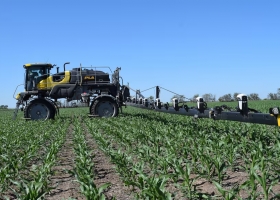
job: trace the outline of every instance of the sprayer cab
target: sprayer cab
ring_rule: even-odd
[[[57,73],[55,74],[51,74],[51,69],[57,65],[53,65],[48,63],[43,63],[27,64],[23,66],[26,70],[25,75],[25,84],[24,82],[25,87],[25,91],[49,91],[53,89],[53,87],[59,84],[69,84],[70,80],[70,71],[66,71],[65,66],[67,64],[69,64],[69,62],[65,62],[67,63],[64,63],[64,70],[63,72],[59,72],[59,67],[57,67]]]
[[[50,75],[50,71],[53,67],[54,66],[48,63],[44,64],[39,64],[35,63],[37,64],[27,64],[23,65],[23,66],[25,70],[25,78],[24,87],[26,91],[30,91],[38,89],[37,88],[37,84],[41,81],[48,78]]]

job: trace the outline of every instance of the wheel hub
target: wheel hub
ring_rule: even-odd
[[[48,119],[50,112],[50,111],[46,104],[42,103],[33,103],[35,104],[31,105],[28,111],[28,114],[31,119],[37,120],[44,119],[42,120],[47,119]]]
[[[111,117],[114,113],[115,112],[114,109],[113,105],[109,102],[107,101],[103,101],[105,102],[101,102],[99,106],[97,108],[98,115],[104,117]]]

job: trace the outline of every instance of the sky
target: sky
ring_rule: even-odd
[[[55,64],[62,69],[65,62],[71,62],[66,66],[68,70],[81,66],[108,66],[113,70],[117,67],[121,67],[121,75],[125,84],[129,83],[130,87],[134,89],[144,90],[157,85],[190,98],[196,94],[202,95],[210,92],[218,98],[224,94],[238,92],[247,94],[258,93],[261,98],[266,98],[268,93],[277,91],[280,72],[280,0],[274,0],[183,0],[36,0],[0,0],[0,68],[1,94],[0,105],[7,105],[11,108],[15,107],[16,101],[13,97],[16,86],[24,82],[24,70],[22,66],[27,63],[48,63]],[[169,101],[173,94],[161,89],[161,101]],[[144,96],[155,95],[155,90],[143,92]],[[23,91],[23,87],[19,87],[17,93]]]

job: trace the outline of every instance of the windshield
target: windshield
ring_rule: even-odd
[[[27,77],[29,81],[31,77],[32,78],[36,78],[40,76],[44,76],[43,75],[47,74],[46,71],[47,70],[43,67],[34,67],[27,69]]]
[[[39,82],[47,77],[47,68],[44,66],[38,66],[34,67],[30,67],[26,69],[26,90],[28,91],[32,90],[36,90],[36,86]]]

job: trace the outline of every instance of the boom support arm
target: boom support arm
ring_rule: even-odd
[[[239,94],[238,97],[238,104],[237,111],[225,111],[223,107],[217,106],[213,108],[207,108],[207,104],[203,100],[203,98],[199,97],[197,99],[197,108],[189,108],[187,105],[179,106],[177,99],[173,99],[173,106],[169,106],[168,104],[162,104],[161,102],[147,103],[142,103],[142,104],[135,102],[136,103],[130,102],[125,103],[130,106],[151,110],[155,110],[155,111],[181,115],[192,116],[196,118],[210,118],[216,120],[222,120],[237,121],[241,122],[263,124],[280,126],[280,110],[278,107],[274,108],[270,108],[269,113],[260,113],[253,109],[248,108],[248,103],[246,94]]]

